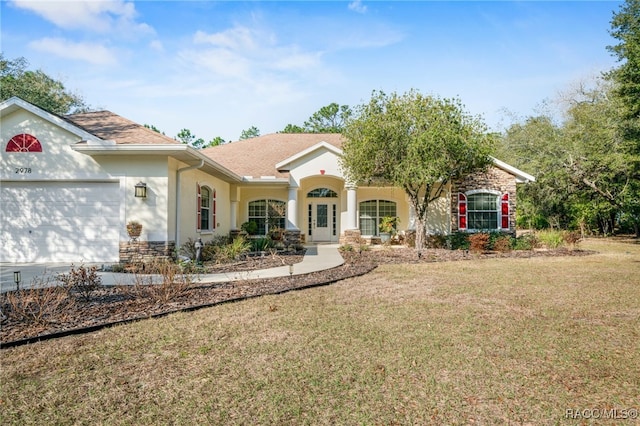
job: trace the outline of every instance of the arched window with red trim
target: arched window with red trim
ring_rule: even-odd
[[[458,229],[464,231],[477,231],[510,230],[510,215],[509,194],[491,190],[473,190],[465,193],[458,193]]]
[[[42,146],[38,139],[32,135],[24,133],[13,136],[9,141],[5,149],[6,152],[42,152]]]

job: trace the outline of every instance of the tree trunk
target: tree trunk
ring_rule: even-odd
[[[416,221],[415,225],[416,229],[415,244],[415,248],[418,252],[426,248],[426,244],[427,240],[426,235],[426,223],[427,225],[426,217],[420,217],[420,215],[416,215]]]

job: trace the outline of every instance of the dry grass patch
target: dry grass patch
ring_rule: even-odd
[[[583,246],[604,251],[595,256],[521,259],[496,259],[416,265],[386,265],[370,274],[331,286],[256,299],[107,329],[93,334],[65,338],[1,351],[1,409],[4,424],[269,424],[575,424],[579,421],[564,418],[566,409],[640,408],[640,290],[637,277],[640,266],[640,246],[587,241]]]

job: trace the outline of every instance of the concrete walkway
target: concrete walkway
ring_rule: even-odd
[[[21,288],[29,288],[34,279],[44,284],[48,280],[53,281],[57,274],[69,272],[69,264],[6,264],[0,264],[1,286],[1,291],[14,290],[13,271],[20,270],[22,277]],[[301,262],[293,265],[293,276],[334,268],[341,265],[345,262],[338,251],[339,244],[316,244],[305,246],[306,252]],[[281,277],[290,275],[289,265],[279,267],[259,270],[212,274],[194,274],[194,281],[198,283],[212,283]],[[145,284],[162,282],[161,275],[139,275],[127,273],[98,272],[103,285],[132,285],[138,280]],[[84,266],[92,266],[88,264]]]

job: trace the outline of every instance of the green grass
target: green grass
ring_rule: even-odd
[[[578,424],[580,420],[564,419],[566,409],[640,408],[640,246],[593,240],[582,243],[582,248],[595,248],[602,253],[585,257],[502,259],[380,267],[373,273],[326,287],[262,298],[126,325],[83,336],[76,336],[0,351],[0,413],[3,424],[281,424]]]

